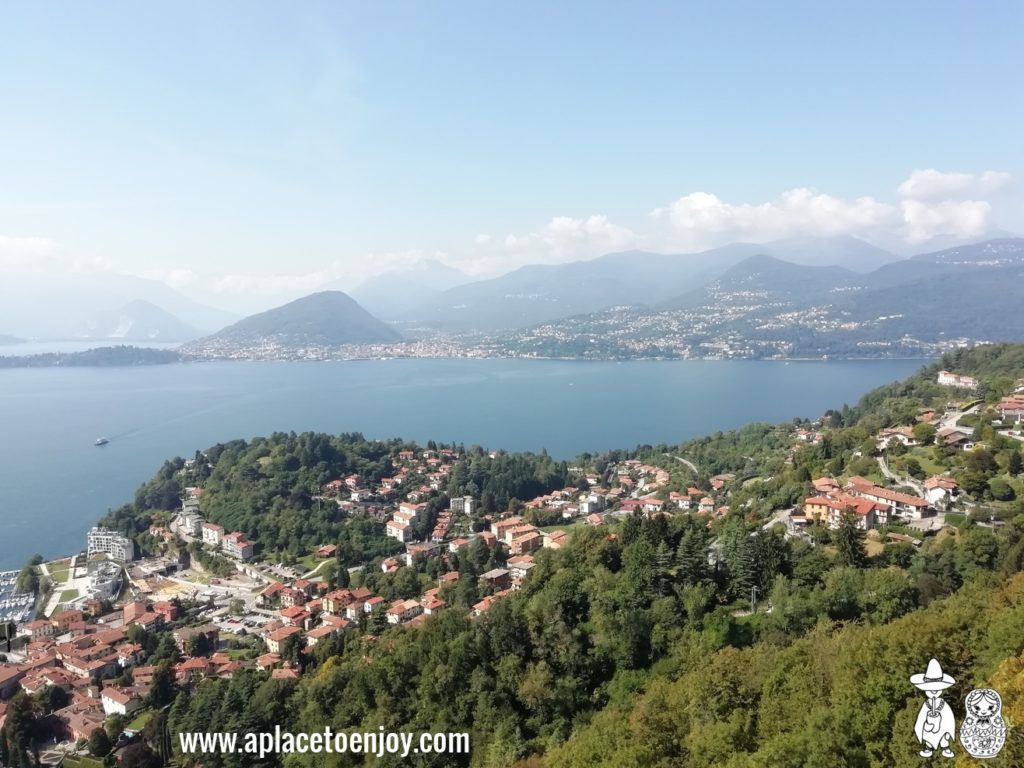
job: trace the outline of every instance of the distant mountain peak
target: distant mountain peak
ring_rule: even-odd
[[[901,260],[901,257],[858,238],[848,235],[835,236],[798,236],[767,242],[763,247],[766,252],[792,263],[807,266],[836,266],[860,273],[867,273],[887,264]]]
[[[399,333],[369,313],[357,302],[342,291],[329,290],[311,294],[270,310],[250,316],[196,343],[201,346],[216,344],[243,345],[270,342],[288,346],[337,346],[351,344],[396,342],[402,340]]]
[[[195,328],[183,322],[179,318],[150,301],[135,299],[116,309],[96,312],[85,321],[83,330],[79,335],[84,338],[95,339],[116,339],[124,341],[174,342],[181,342],[193,339],[200,335]]]

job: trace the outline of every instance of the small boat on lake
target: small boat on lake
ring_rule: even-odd
[[[105,437],[101,437],[95,440],[94,446],[103,446],[109,443],[109,439]]]

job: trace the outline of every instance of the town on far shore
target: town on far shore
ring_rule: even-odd
[[[178,470],[182,492],[173,514],[153,519],[143,536],[150,551],[140,552],[139,537],[98,525],[88,531],[83,552],[0,575],[0,616],[5,626],[0,667],[0,723],[14,694],[59,690],[49,724],[56,745],[47,756],[85,755],[85,745],[98,729],[114,727],[117,749],[127,748],[167,699],[169,685],[186,690],[209,678],[229,678],[244,669],[256,669],[275,679],[299,680],[309,656],[357,637],[368,643],[393,627],[411,631],[458,602],[477,619],[529,582],[546,550],[561,550],[581,529],[598,529],[615,539],[622,522],[635,517],[692,516],[710,531],[733,511],[737,493],[748,507],[751,489],[772,479],[755,473],[707,473],[690,456],[670,450],[642,460],[622,455],[602,462],[586,456],[567,466],[572,483],[531,498],[512,499],[503,513],[482,512],[479,493],[449,494],[453,474],[465,470],[467,458],[457,446],[397,448],[388,458],[391,474],[370,478],[355,472],[329,480],[314,491],[315,504],[332,509],[340,530],[358,524],[373,532],[359,563],[340,541],[324,541],[296,558],[287,558],[242,530],[229,530],[207,518],[204,484],[194,480],[210,475],[207,455],[198,453]],[[943,535],[984,508],[970,470],[956,478],[948,469],[960,454],[969,462],[986,454],[985,434],[1023,442],[1024,381],[995,403],[974,396],[980,381],[944,369],[933,381],[949,391],[943,407],[918,407],[911,423],[883,427],[856,454],[862,474],[807,477],[802,499],[775,510],[757,528],[829,548],[829,533],[850,525],[863,532],[869,554],[893,545],[919,547],[926,537]],[[825,419],[781,425],[787,439],[784,464],[792,467],[803,449],[830,439]],[[706,554],[709,568],[720,558],[714,537]],[[997,528],[1001,521],[983,514],[978,524]]]

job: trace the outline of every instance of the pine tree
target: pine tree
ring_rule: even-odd
[[[867,554],[865,546],[865,533],[858,527],[853,514],[845,514],[836,535],[836,541],[840,562],[849,567],[861,568],[867,566]]]
[[[6,728],[2,728],[0,731],[0,765],[10,765],[10,748],[8,743],[7,732]]]
[[[684,532],[679,544],[676,557],[679,568],[679,575],[682,582],[688,586],[696,585],[708,577],[708,564],[705,544],[702,535],[692,527]]]
[[[1024,469],[1024,458],[1020,452],[1015,450],[1010,453],[1008,464],[1008,472],[1012,475],[1020,475]]]
[[[655,551],[656,581],[659,592],[666,593],[671,579],[671,571],[673,563],[673,556],[671,550],[663,539],[658,545]]]
[[[729,571],[729,587],[734,597],[741,598],[749,597],[752,587],[757,586],[759,571],[756,547],[752,537],[746,536],[736,542],[732,557],[727,560]]]

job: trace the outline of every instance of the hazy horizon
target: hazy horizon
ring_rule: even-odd
[[[1014,36],[1024,16],[1018,3],[998,3],[971,10],[955,3],[824,7],[810,3],[734,9],[567,3],[556,8],[529,2],[506,8],[459,3],[440,9],[407,3],[385,9],[317,2],[300,8],[182,3],[171,8],[10,6],[0,10],[0,21],[11,33],[1,53],[0,90],[6,113],[0,128],[0,279],[113,272],[156,280],[196,301],[242,315],[333,285],[350,290],[372,275],[438,262],[478,280],[531,264],[563,263],[631,249],[683,254],[738,241],[761,243],[794,236],[853,236],[900,255],[1024,230],[1019,137],[1024,109],[1011,97],[1022,59]]]

